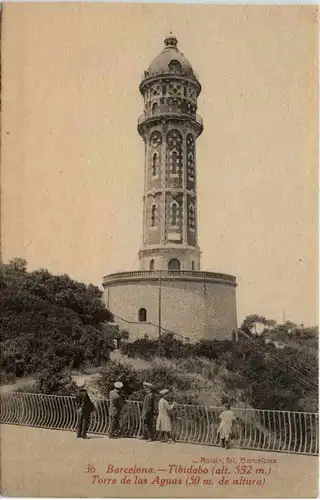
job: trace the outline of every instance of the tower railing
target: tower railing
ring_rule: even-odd
[[[202,128],[203,128],[203,121],[200,115],[196,113],[194,114],[189,114],[180,112],[166,111],[160,111],[156,113],[145,113],[145,112],[140,115],[138,119],[138,126],[142,125],[145,121],[155,119],[157,119],[161,117],[168,118],[179,118],[193,120]]]
[[[103,281],[105,284],[111,281],[120,280],[118,281],[130,279],[143,278],[158,279],[160,272],[162,278],[166,279],[175,278],[181,278],[208,279],[217,280],[235,285],[236,285],[236,278],[231,275],[220,273],[202,271],[180,270],[156,270],[152,271],[144,270],[139,271],[133,271],[116,273],[104,276]]]
[[[193,80],[199,87],[199,75],[193,70],[189,72],[185,73],[178,73],[175,71],[168,69],[169,70],[161,71],[145,71],[141,77],[141,82],[142,84],[145,80],[160,76],[177,77],[182,79],[186,79]]]
[[[263,410],[240,408],[233,408],[236,419],[233,432],[232,446],[236,448],[313,455],[319,454],[319,424],[318,413],[303,413],[288,411]],[[75,397],[26,393],[8,393],[0,395],[0,423],[5,424],[12,424],[26,426],[73,431],[77,428],[77,409]],[[220,446],[218,431],[220,408],[194,405],[177,404],[172,413],[173,436],[176,441],[213,446]],[[121,434],[127,437],[140,437],[142,429],[142,402],[128,400],[122,410],[120,422]],[[109,425],[109,404],[107,399],[94,399],[95,409],[92,415],[89,429],[90,433],[107,434]]]

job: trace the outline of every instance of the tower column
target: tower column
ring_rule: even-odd
[[[138,131],[146,143],[145,158],[144,209],[143,229],[144,233],[142,247],[139,253],[140,269],[199,270],[200,264],[200,251],[197,244],[196,197],[189,211],[189,193],[196,188],[193,180],[196,174],[196,166],[193,156],[196,138],[202,133],[203,127],[201,118],[196,115],[197,99],[201,91],[201,86],[189,62],[177,47],[177,39],[173,36],[166,38],[164,50],[159,54],[146,72],[140,85],[140,91],[144,99],[144,111],[138,121]],[[189,161],[190,154],[192,164],[190,168]],[[193,170],[189,176],[189,168]]]
[[[163,245],[165,244],[165,234],[166,212],[166,195],[165,191],[166,181],[166,132],[167,128],[165,124],[166,123],[162,123],[161,130],[162,128],[162,134],[161,157],[161,199],[160,197],[161,203],[161,225],[160,244]]]
[[[184,127],[183,138],[182,150],[183,154],[183,186],[184,190],[183,195],[183,201],[182,205],[183,215],[183,243],[185,246],[188,242],[188,226],[187,195],[187,191],[186,193],[187,187],[188,177],[187,166],[187,162],[186,139],[186,134],[185,129]]]

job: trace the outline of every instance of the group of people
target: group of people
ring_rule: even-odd
[[[143,401],[141,418],[142,422],[142,435],[140,439],[154,442],[156,433],[158,434],[162,442],[174,442],[172,435],[171,413],[175,406],[174,402],[170,404],[167,397],[170,392],[170,389],[163,389],[159,391],[160,398],[158,400],[158,392],[154,385],[148,382],[143,382],[143,386],[145,393],[144,401]],[[123,395],[123,383],[117,380],[109,394],[109,425],[108,434],[109,438],[114,438],[119,436],[120,432],[120,420],[122,409],[125,403]],[[79,438],[86,439],[90,420],[91,413],[96,409],[89,396],[84,384],[78,391],[76,398],[77,409],[78,413],[77,436]],[[232,429],[235,418],[233,411],[230,408],[230,404],[226,404],[226,408],[219,416],[220,423],[218,430],[222,446],[226,448],[230,448],[230,438],[232,434]],[[154,427],[154,421],[157,412],[156,424]]]

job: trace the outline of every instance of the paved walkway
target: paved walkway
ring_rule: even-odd
[[[183,444],[149,443],[133,439],[121,439],[111,440],[104,436],[91,435],[89,440],[77,439],[74,433],[70,432],[6,425],[1,425],[1,492],[3,496],[64,497],[194,497],[312,497],[318,496],[318,457],[240,450],[224,450],[220,448]],[[250,460],[261,458],[268,460],[272,459],[275,463],[249,463]],[[192,472],[176,469],[175,466],[198,468]],[[89,464],[96,469],[86,473]],[[147,470],[138,471],[133,468],[143,468]],[[241,457],[248,461],[241,463]],[[128,469],[119,472],[120,467]]]

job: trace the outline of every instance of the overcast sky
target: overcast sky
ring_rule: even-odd
[[[100,286],[104,274],[137,269],[142,232],[143,144],[136,130],[137,119],[144,107],[138,88],[143,72],[163,47],[163,39],[171,30],[178,39],[178,46],[191,62],[203,86],[197,109],[204,121],[204,132],[197,142],[198,204],[199,243],[202,254],[202,270],[236,274],[238,282],[237,297],[239,323],[246,314],[256,312],[281,321],[284,308],[286,319],[307,324],[317,324],[317,74],[317,31],[315,7],[289,6],[208,6],[97,4],[5,4],[3,24],[2,129],[2,250],[4,262],[15,256],[26,257],[30,269],[44,267],[55,273],[67,273],[75,279]]]

